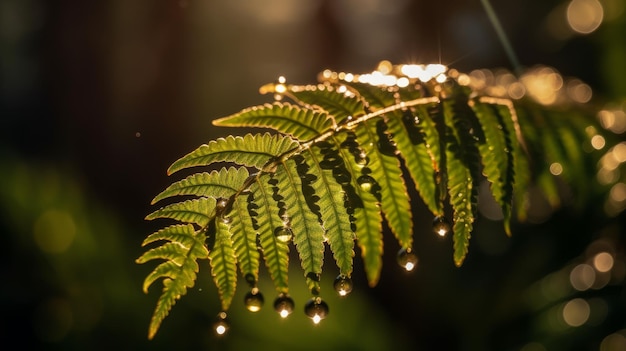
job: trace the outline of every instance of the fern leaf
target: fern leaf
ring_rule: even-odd
[[[290,150],[296,149],[299,144],[290,137],[278,134],[272,135],[268,133],[262,134],[247,134],[243,137],[237,136],[236,137],[230,136],[211,141],[207,144],[202,145],[195,150],[173,163],[168,170],[168,176],[182,169],[192,167],[209,165],[216,162],[220,162],[224,161],[255,168],[260,169],[271,159],[280,155]]]
[[[246,195],[237,198],[233,204],[232,211],[228,217],[232,222],[230,227],[230,231],[232,235],[233,246],[240,270],[247,281],[258,280],[259,265],[260,257],[257,246],[257,233],[252,221],[251,208]],[[252,195],[248,191],[248,196]]]
[[[321,273],[323,261],[324,242],[324,230],[318,217],[319,209],[317,202],[318,198],[311,186],[311,176],[308,172],[308,168],[302,156],[297,156],[292,159],[283,163],[276,175],[277,185],[285,203],[286,213],[289,218],[288,230],[293,231],[293,240],[299,255],[302,269],[306,275],[316,276]],[[309,288],[319,288],[318,283],[314,281]]]
[[[343,139],[339,139],[339,136],[335,137],[335,143],[339,145],[339,149],[350,173],[356,194],[349,197],[354,218],[354,229],[358,245],[360,249],[369,286],[375,286],[379,280],[382,267],[383,241],[382,234],[382,216],[379,205],[381,199],[380,186],[370,175],[372,171],[369,167],[369,159],[357,141],[356,135],[352,131],[343,134]],[[343,233],[344,240],[349,239],[347,233]]]
[[[415,184],[416,189],[419,193],[421,198],[433,214],[437,216],[443,216],[443,204],[437,193],[437,183],[436,179],[439,165],[439,136],[434,124],[424,107],[421,106],[412,110],[407,110],[403,113],[401,118],[388,118],[389,132],[394,135],[394,140],[401,156],[403,157],[405,165]]]
[[[450,198],[450,203],[454,211],[453,220],[454,261],[457,266],[461,266],[467,254],[469,242],[475,217],[477,198],[478,162],[478,151],[472,141],[473,137],[470,131],[475,131],[470,119],[473,114],[469,108],[458,94],[459,100],[446,100],[442,102],[445,122],[447,128],[446,139],[447,143],[446,152],[448,183],[448,190]]]
[[[290,135],[295,138],[303,141],[310,140],[315,138],[325,131],[334,127],[332,119],[325,113],[302,108],[286,103],[276,103],[272,104],[267,104],[246,109],[236,114],[212,121],[214,125],[219,126],[254,127],[260,127],[271,128],[285,134]]]
[[[390,228],[402,247],[407,248],[412,246],[413,224],[408,192],[404,180],[397,155],[396,143],[383,118],[374,118],[363,122],[356,130],[360,145],[377,145],[369,155],[371,161],[372,177],[381,185],[381,206],[382,212]],[[396,101],[392,92],[366,84],[353,82],[346,85],[357,92],[368,108],[376,110],[395,105]],[[368,133],[360,133],[361,129]],[[400,117],[396,114],[395,118]]]
[[[278,205],[276,200],[274,199],[271,187],[266,182],[268,177],[260,177],[256,182],[251,185],[250,190],[254,196],[250,196],[248,201],[252,201],[256,210],[256,216],[253,217],[253,221],[258,229],[260,245],[266,266],[277,290],[280,293],[288,293],[288,287],[289,248],[287,243],[278,238],[275,233],[284,229],[285,225],[284,221],[278,214]]]
[[[362,101],[354,96],[346,94],[345,88],[338,87],[334,87],[330,85],[314,85],[309,86],[295,86],[289,87],[290,96],[303,105],[313,108],[318,107],[333,117],[337,124],[341,124],[351,119],[365,114],[364,106]]]
[[[174,183],[159,194],[152,200],[153,204],[163,199],[174,196],[181,195],[210,196],[216,198],[228,198],[239,190],[239,188],[249,176],[249,174],[246,168],[232,168],[223,168],[219,171],[213,171],[209,173],[196,173],[180,181]]]
[[[390,91],[374,86],[367,84],[356,82],[345,82],[346,86],[358,95],[363,102],[363,105],[368,109],[372,111],[394,105],[397,102],[393,95]]]
[[[145,220],[152,220],[158,218],[170,218],[185,223],[193,223],[203,227],[207,225],[209,220],[209,214],[213,213],[215,209],[215,199],[207,198],[203,197],[182,202],[168,205],[146,216]]]
[[[216,223],[215,244],[209,255],[210,264],[212,269],[212,275],[219,292],[222,308],[224,311],[228,309],[235,293],[237,278],[236,258],[229,227],[226,221],[216,217]]]
[[[402,247],[410,247],[412,243],[412,228],[413,224],[408,194],[398,159],[396,155],[396,150],[390,137],[385,131],[385,124],[381,117],[374,120],[365,121],[361,127],[354,130],[360,145],[376,145],[369,148],[368,156],[370,160],[369,167],[372,171],[371,177],[378,184],[379,188],[380,197],[381,210],[390,228]]]
[[[335,177],[343,176],[348,178],[343,182],[346,187],[352,187],[350,173],[346,170],[343,161],[335,152],[330,143],[321,143],[309,149],[305,157],[314,177],[311,185],[315,192],[320,197],[319,201],[320,213],[327,238],[341,274],[348,276],[352,273],[354,234],[347,208],[350,207],[349,197]]]
[[[491,190],[494,198],[502,209],[504,218],[504,226],[508,235],[510,235],[510,229],[511,205],[513,194],[514,172],[514,157],[515,153],[511,137],[514,132],[510,125],[505,124],[505,119],[511,120],[510,112],[506,117],[502,116],[497,106],[484,104],[480,101],[472,100],[470,105],[476,114],[484,134],[484,140],[478,143],[478,147],[484,167],[482,171],[491,184]]]
[[[158,301],[149,326],[148,338],[152,339],[158,330],[162,322],[178,299],[186,293],[187,289],[194,286],[198,269],[197,260],[207,258],[209,253],[204,244],[206,237],[202,232],[195,232],[192,224],[186,225],[176,225],[167,227],[151,235],[144,241],[144,245],[161,240],[166,240],[170,242],[162,246],[149,250],[135,261],[140,264],[156,259],[166,259],[166,261],[158,265],[144,280],[143,289],[146,294],[149,287],[159,278],[163,278],[163,291]],[[162,249],[165,245],[166,249]]]

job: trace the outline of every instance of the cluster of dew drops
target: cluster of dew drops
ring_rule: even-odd
[[[320,297],[316,295],[308,300],[304,307],[305,315],[311,319],[316,325],[329,314],[329,310],[328,304]],[[245,278],[251,289],[244,297],[244,303],[247,310],[254,313],[260,311],[264,303],[264,297],[256,285],[256,281],[252,275],[248,274]],[[295,304],[292,298],[288,294],[282,293],[274,300],[273,306],[276,312],[283,318],[287,318],[294,310]],[[411,248],[401,248],[397,255],[397,263],[408,272],[413,271],[416,267],[418,262],[418,258]],[[353,289],[353,283],[350,277],[343,275],[339,275],[334,280],[333,287],[339,296],[344,297],[351,293]],[[213,325],[216,336],[221,336],[225,335],[230,327],[226,312],[222,311],[217,315],[217,319]],[[443,238],[451,229],[449,221],[443,216],[436,216],[433,221],[433,231]]]

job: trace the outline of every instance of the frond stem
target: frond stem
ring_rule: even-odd
[[[491,5],[490,0],[480,0],[486,12],[489,19],[495,30],[502,45],[513,67],[513,69],[517,77],[521,76],[522,71],[520,63],[502,26],[497,15]]]

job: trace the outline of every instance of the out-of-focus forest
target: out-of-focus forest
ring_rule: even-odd
[[[0,348],[38,350],[214,350],[270,349],[279,350],[370,350],[393,349],[448,350],[626,350],[625,230],[623,213],[599,217],[603,203],[590,203],[576,211],[567,205],[556,211],[537,205],[531,223],[513,223],[513,238],[507,238],[499,223],[483,218],[478,220],[467,260],[462,268],[454,268],[449,238],[441,240],[430,232],[431,218],[422,204],[414,202],[416,252],[420,258],[419,267],[409,275],[400,271],[394,261],[398,243],[388,242],[380,285],[369,289],[357,254],[354,278],[355,290],[348,298],[333,297],[332,280],[336,273],[329,264],[322,283],[322,294],[330,307],[329,317],[315,327],[301,310],[309,297],[301,271],[293,269],[290,286],[297,313],[282,321],[270,306],[275,294],[269,278],[259,284],[267,304],[258,314],[245,312],[241,288],[228,315],[233,326],[225,338],[216,338],[210,328],[220,304],[206,262],[202,262],[198,283],[176,305],[153,341],[147,341],[147,327],[161,288],[155,285],[147,296],[141,290],[143,279],[155,266],[135,264],[144,238],[161,225],[145,221],[152,197],[173,181],[164,172],[171,163],[203,142],[240,131],[212,127],[211,120],[269,100],[258,94],[258,87],[283,75],[293,83],[313,83],[322,69],[356,72],[372,71],[383,58],[396,63],[443,63],[464,72],[479,68],[512,67],[479,1],[343,0],[202,1],[198,0],[128,1],[6,0],[0,2],[0,216],[2,284],[0,299]],[[593,107],[599,110],[609,105],[623,112],[626,95],[626,3],[622,0],[493,0],[493,5],[523,66],[543,64],[555,67],[562,75],[578,77],[593,89]]]

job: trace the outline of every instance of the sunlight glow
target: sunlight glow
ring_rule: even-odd
[[[563,173],[563,168],[561,164],[557,162],[550,164],[550,171],[553,175],[557,176]]]
[[[440,83],[445,82],[446,79],[445,74],[448,69],[445,65],[437,64],[420,65],[415,64],[403,65],[400,72],[410,78],[417,78],[423,82],[427,82],[434,78]]]
[[[614,185],[613,186],[610,191],[610,199],[615,202],[620,203],[625,202],[626,200],[626,184],[624,183],[618,183]]]
[[[290,312],[286,309],[282,309],[279,313],[280,317],[285,318],[289,316]]]
[[[584,291],[590,289],[593,285],[595,281],[596,277],[596,273],[592,267],[586,264],[580,264],[573,268],[570,274],[570,283],[574,289],[580,291]]]
[[[562,314],[564,320],[569,326],[576,327],[580,326],[586,323],[589,318],[590,314],[590,307],[586,300],[581,298],[577,298],[572,300],[565,304]]]
[[[223,335],[226,331],[226,327],[224,325],[220,324],[216,326],[215,330],[218,335]]]
[[[594,135],[591,140],[591,144],[594,149],[599,150],[600,150],[605,146],[606,142],[604,137],[600,135]]]
[[[619,351],[626,350],[626,330],[622,328],[622,330],[607,336],[603,339],[600,345],[600,351]]]
[[[596,270],[603,273],[610,271],[613,268],[614,262],[613,256],[607,252],[601,252],[597,254],[596,254],[593,259],[593,264]]]
[[[408,262],[405,266],[406,271],[411,271],[415,268],[415,264],[411,262]]]
[[[599,27],[603,20],[604,12],[602,5],[598,0],[572,0],[567,8],[567,21],[572,30],[581,34],[589,34],[595,31]]]
[[[314,323],[315,324],[319,324],[322,319],[318,314],[315,314],[313,318],[312,319]]]

